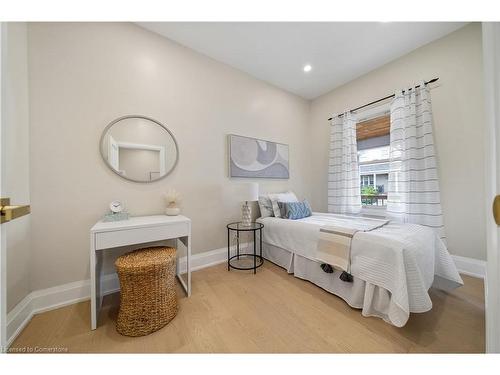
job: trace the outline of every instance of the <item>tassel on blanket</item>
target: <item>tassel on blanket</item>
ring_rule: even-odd
[[[353,282],[353,276],[349,273],[345,271],[343,271],[339,278],[343,281],[346,282]]]
[[[345,282],[353,282],[353,276],[349,273],[345,271],[343,271],[339,277],[340,279],[341,280]],[[321,269],[326,273],[332,273],[334,272],[334,268],[329,264],[324,263],[320,265]]]
[[[331,265],[324,263],[322,264],[320,265],[322,266],[320,266],[322,270],[326,273],[333,273],[334,271],[333,267]]]

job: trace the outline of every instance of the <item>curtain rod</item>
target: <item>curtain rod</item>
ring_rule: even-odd
[[[347,112],[353,112],[372,105],[385,100],[395,97],[395,94],[392,94],[380,99],[371,102],[353,109],[352,109]],[[436,82],[440,78],[434,78],[427,82],[424,82],[424,86],[425,85]],[[344,114],[342,113],[337,116],[341,118]],[[331,121],[334,117],[330,117],[327,121]],[[415,88],[421,87],[420,86],[420,85],[415,86]],[[408,89],[411,90],[411,88]]]

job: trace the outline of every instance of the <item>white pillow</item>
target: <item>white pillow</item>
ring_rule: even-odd
[[[268,198],[271,200],[273,212],[275,217],[280,218],[281,218],[281,213],[279,207],[277,203],[280,202],[298,202],[298,200],[296,196],[293,192],[289,191],[284,193],[280,193],[268,194]]]
[[[259,196],[258,203],[260,211],[260,213],[262,218],[268,217],[272,217],[274,215],[272,203],[268,196],[264,195],[263,196]]]

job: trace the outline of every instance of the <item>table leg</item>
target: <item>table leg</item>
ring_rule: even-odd
[[[256,274],[256,255],[257,257],[256,248],[256,232],[254,229],[253,234],[253,239],[254,255],[253,259],[254,261],[254,274]]]
[[[240,254],[239,256],[240,250],[240,238],[239,234],[240,234],[238,230],[237,231],[237,257],[238,261],[240,258]]]
[[[190,261],[191,255],[191,238],[190,231],[187,236],[179,238],[181,242],[185,245],[187,250],[186,257],[186,263],[187,281],[185,281],[180,273],[177,276],[186,293],[189,298],[191,294],[191,265]]]
[[[191,265],[190,261],[191,255],[191,230],[188,237],[187,256],[187,277],[188,279],[187,286],[188,287],[187,294],[189,298],[191,295]]]
[[[259,229],[260,235],[259,233],[260,245],[260,254],[261,260],[263,263],[262,254],[262,228]]]
[[[96,278],[97,266],[97,255],[95,251],[94,242],[94,238],[91,234],[90,258],[91,290],[91,330],[95,330],[97,327],[98,308],[97,297],[98,299],[97,291],[97,287],[98,287]]]
[[[176,257],[176,269],[175,274],[178,275],[179,275],[180,272],[179,267],[179,239],[177,238],[175,239]]]
[[[227,232],[227,251],[228,255],[227,266],[227,270],[230,271],[230,231],[228,227]]]

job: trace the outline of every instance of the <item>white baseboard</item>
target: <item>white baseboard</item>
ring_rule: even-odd
[[[227,248],[221,248],[193,255],[192,254],[191,265],[191,271],[195,271],[204,268],[213,266],[227,261]],[[181,273],[186,272],[187,261],[185,256],[179,259],[179,268]]]
[[[14,340],[36,314],[55,309],[86,300],[90,299],[90,280],[83,280],[45,289],[34,291],[29,294],[8,313],[7,320],[7,348],[11,345]],[[191,272],[204,268],[219,264],[227,260],[227,248],[222,248],[193,255],[192,254],[191,265]],[[116,274],[109,274],[101,277],[101,294],[106,295],[119,291],[119,282]],[[186,272],[186,257],[179,258],[179,265],[181,273]]]
[[[471,258],[455,255],[451,255],[459,272],[466,275],[478,278],[486,279],[486,261],[479,260]]]

